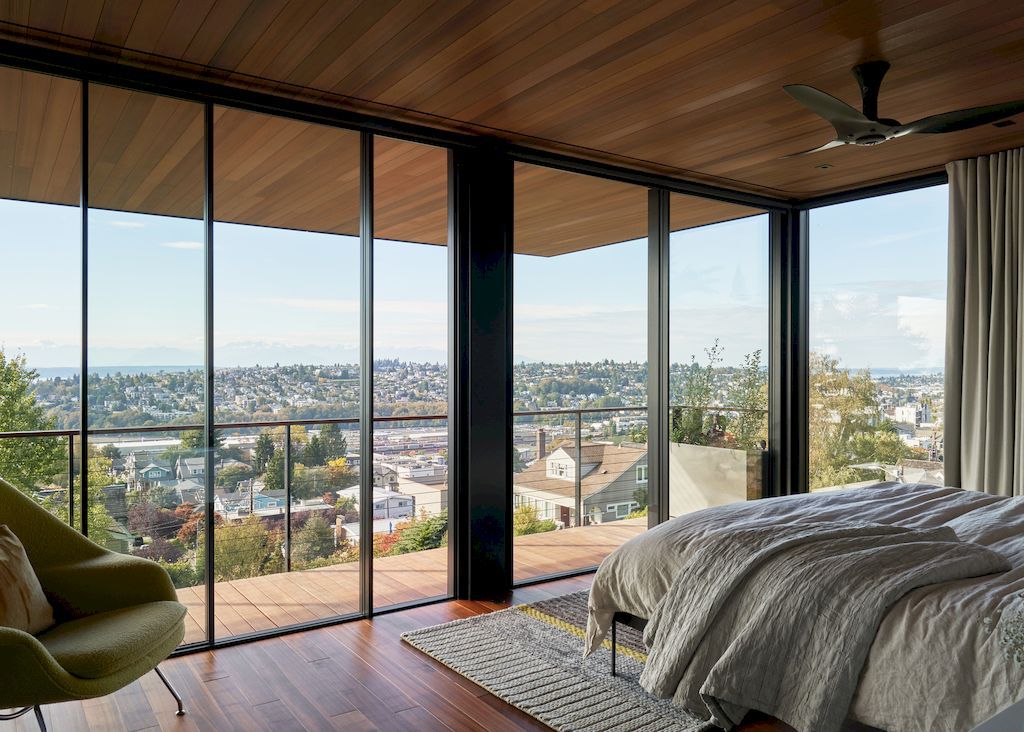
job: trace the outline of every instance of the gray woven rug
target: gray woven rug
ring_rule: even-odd
[[[583,661],[582,654],[587,612],[587,590],[552,599],[405,633],[403,640],[559,732],[625,732],[630,730],[696,732],[704,726],[702,721],[665,701],[648,695],[637,683],[646,655],[640,633],[620,624],[618,634],[617,676],[610,675],[610,645],[607,640],[604,647]]]

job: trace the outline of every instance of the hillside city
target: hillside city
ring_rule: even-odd
[[[212,462],[205,461],[201,433],[194,430],[96,435],[90,442],[89,482],[97,497],[90,509],[90,533],[109,545],[162,561],[180,587],[196,583],[208,469],[212,466],[218,581],[277,571],[284,555],[285,520],[291,520],[291,560],[298,569],[357,559],[360,528],[359,473],[372,469],[374,554],[387,556],[443,546],[447,536],[447,422],[425,418],[447,413],[447,369],[443,364],[382,360],[374,363],[375,409],[380,416],[407,416],[407,421],[377,423],[371,461],[364,460],[357,430],[359,375],[356,365],[277,365],[218,369],[215,374],[215,414],[219,423],[304,420],[353,420],[292,426],[288,451],[282,426],[219,428]],[[515,533],[519,535],[643,516],[647,505],[646,363],[604,361],[589,363],[522,363],[515,365],[514,411],[551,413],[516,417],[513,424]],[[820,358],[812,363],[811,490],[881,479],[938,481],[941,477],[942,374],[891,373],[874,376],[844,370],[835,362]],[[719,463],[712,450],[762,451],[767,437],[767,374],[756,351],[739,367],[719,366],[716,349],[708,349],[709,362],[671,365],[673,461],[669,488],[683,494],[688,471],[696,473]],[[90,426],[99,429],[202,424],[202,372],[194,368],[98,372],[90,378]],[[74,376],[35,376],[27,386],[52,427],[76,428],[79,380]],[[68,484],[59,453],[35,455],[36,474],[13,477],[59,512]],[[751,467],[744,476],[720,476],[717,501],[742,499],[759,492],[763,476]],[[862,437],[827,453],[816,449],[815,435],[828,431]]]

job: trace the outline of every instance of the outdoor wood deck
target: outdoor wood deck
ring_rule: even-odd
[[[216,583],[216,637],[223,638],[335,616],[359,612],[359,577],[358,562],[333,566]],[[646,519],[632,519],[601,525],[576,528],[518,537],[514,541],[514,578],[518,581],[598,564],[611,551],[646,528]],[[374,584],[375,606],[380,607],[445,595],[447,591],[447,549],[441,548],[414,553],[376,559],[374,563]],[[185,643],[205,640],[205,587],[199,586],[178,590],[179,599],[188,607]]]

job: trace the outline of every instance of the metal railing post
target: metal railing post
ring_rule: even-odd
[[[575,526],[583,526],[582,507],[581,485],[582,475],[582,433],[581,429],[582,421],[582,411],[576,410],[575,414],[576,436],[576,458],[575,481]]]
[[[74,434],[67,434],[68,442],[68,519],[69,526],[74,526],[74,509],[75,505],[74,496],[74,476],[75,472],[74,457],[74,449],[73,445],[74,439]]]
[[[285,424],[284,467],[285,472],[284,481],[286,494],[285,513],[285,571],[290,573],[291,569],[292,542],[291,537],[291,501],[292,497],[291,444],[291,424]]]

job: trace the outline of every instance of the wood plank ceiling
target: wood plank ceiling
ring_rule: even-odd
[[[917,135],[872,148],[845,147],[802,158],[782,157],[830,139],[830,127],[781,92],[783,83],[808,83],[856,104],[857,89],[848,69],[862,59],[884,57],[894,65],[882,89],[880,109],[884,116],[907,120],[946,110],[1024,98],[1024,4],[978,0],[375,0],[375,2],[309,0],[0,0],[0,36],[785,198],[803,198],[938,169],[949,160],[1024,145],[1024,120],[1003,129],[990,126],[947,135]],[[352,142],[338,131],[219,111],[218,154],[239,167],[217,170],[218,180],[235,181],[232,195],[218,194],[218,219],[352,233],[352,220],[345,211],[313,206],[314,199],[352,201]],[[544,254],[642,236],[645,200],[629,187],[550,171],[525,170],[517,177],[517,249]],[[77,200],[72,133],[76,94],[58,95],[56,81],[35,98],[9,103],[23,85],[0,73],[0,161],[19,161],[3,194],[39,200]],[[377,187],[396,196],[389,207],[378,204],[379,236],[443,243],[444,178],[437,150],[385,142],[379,145]],[[130,135],[106,152],[122,151],[120,189],[95,187],[93,200],[106,190],[113,206],[147,198],[181,207],[195,195],[179,189],[187,177],[176,180],[172,159],[143,163],[145,143],[131,144]],[[186,156],[186,147],[196,140],[194,123],[178,122],[140,100],[134,117],[91,104],[96,126],[114,133],[142,120],[168,155]],[[751,211],[702,201],[673,217],[674,227],[748,215]],[[40,143],[30,152],[9,142],[10,131],[21,114],[20,134]],[[323,161],[325,152],[338,156],[336,165],[318,165],[323,177],[315,180],[308,167]],[[557,220],[567,234],[552,244],[550,230]],[[168,178],[144,181],[127,167]],[[236,126],[249,131],[228,142],[227,129]],[[569,223],[591,220],[602,234]],[[28,119],[44,128],[25,132]],[[32,161],[49,160],[45,174]],[[388,223],[388,209],[396,210],[395,223]]]

